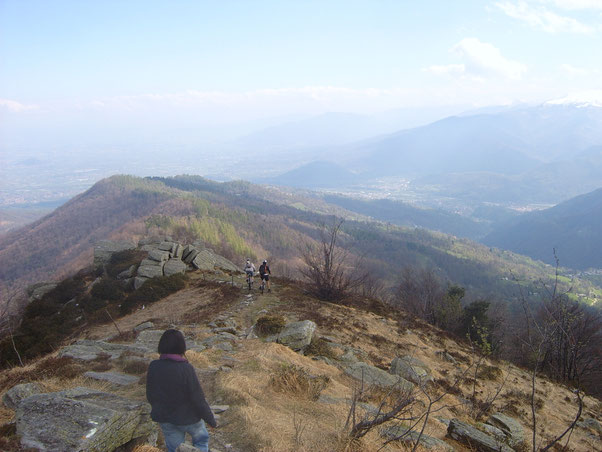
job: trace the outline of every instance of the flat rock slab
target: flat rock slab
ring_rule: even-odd
[[[506,444],[468,424],[462,422],[456,419],[452,419],[448,427],[447,434],[449,437],[481,452],[515,452],[512,448]]]
[[[490,425],[499,429],[505,434],[508,442],[512,447],[520,443],[524,440],[524,431],[520,422],[513,418],[500,413],[496,413],[487,420],[486,424]]]
[[[59,357],[68,357],[74,359],[85,361],[90,361],[107,354],[111,360],[116,359],[126,352],[137,354],[142,354],[146,353],[146,349],[134,345],[109,343],[104,341],[80,340],[74,344],[63,348],[59,353]]]
[[[164,264],[159,262],[151,261],[155,264],[144,264],[144,260],[138,269],[137,274],[140,277],[151,278],[163,276],[163,270]]]
[[[6,407],[10,409],[14,409],[18,406],[21,401],[30,396],[36,394],[42,393],[44,392],[39,384],[35,383],[25,383],[14,386],[5,393],[3,397],[3,403]]]
[[[126,250],[135,249],[137,245],[132,242],[128,241],[118,241],[102,240],[97,243],[94,247],[94,266],[100,266],[108,263],[111,257],[114,253]]]
[[[105,381],[115,385],[123,386],[127,386],[139,382],[139,377],[134,376],[121,373],[111,372],[96,372],[90,371],[85,373],[84,372],[84,376],[95,380],[101,381]]]
[[[17,409],[16,416],[17,433],[21,438],[21,446],[28,448],[33,448],[43,451],[111,451],[133,439],[153,436],[156,428],[149,415],[151,409],[148,404],[125,399],[115,395],[80,387],[66,391],[33,395],[23,400]]]
[[[400,390],[408,391],[413,389],[414,385],[401,377],[389,373],[376,367],[363,362],[354,362],[345,368],[345,373],[350,376],[358,380],[362,381],[367,385],[383,387],[388,387],[398,386]]]
[[[301,350],[308,346],[310,343],[317,326],[312,320],[305,320],[303,321],[288,323],[278,335],[277,342],[294,350]]]

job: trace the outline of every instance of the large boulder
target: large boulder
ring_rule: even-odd
[[[495,413],[487,420],[486,424],[496,427],[502,431],[506,437],[509,445],[513,447],[524,440],[524,431],[522,425],[515,419],[500,413]]]
[[[133,242],[129,241],[119,241],[103,240],[94,245],[94,266],[97,267],[102,266],[108,263],[112,255],[117,252],[134,249],[137,247]]]
[[[134,439],[141,438],[156,438],[156,428],[149,415],[150,407],[145,403],[128,400],[116,395],[81,387],[56,393],[37,394],[24,399],[19,405],[16,412],[16,428],[23,447],[36,449],[42,451],[112,451]]]
[[[32,395],[42,393],[43,391],[40,385],[36,383],[23,383],[15,386],[8,390],[4,395],[2,399],[5,406],[10,409],[16,409],[20,402],[26,398]]]
[[[157,247],[160,250],[164,251],[171,252],[172,248],[174,247],[175,243],[171,241],[164,241],[160,243],[159,243]]]
[[[188,268],[186,264],[179,259],[173,258],[167,261],[164,266],[163,271],[165,276],[169,276],[180,273],[185,273]]]
[[[423,384],[432,380],[428,366],[416,358],[405,355],[407,356],[395,357],[391,363],[390,373],[401,376],[405,379],[417,384]]]
[[[449,437],[463,444],[465,444],[472,450],[477,450],[481,452],[514,452],[510,446],[470,425],[453,418],[448,427],[447,434]]]
[[[137,290],[146,282],[149,278],[139,276],[135,276],[137,277],[134,277],[134,289]]]
[[[189,245],[188,245],[183,249],[182,260],[187,264],[191,264],[199,252],[199,250],[193,246]]]
[[[399,376],[393,375],[381,369],[363,362],[353,362],[345,368],[345,373],[350,376],[358,380],[362,381],[367,385],[388,388],[396,386],[403,391],[410,391],[414,385],[406,380]]]
[[[301,350],[307,347],[310,343],[317,326],[313,321],[307,320],[303,321],[288,323],[278,335],[277,342],[294,350]]]

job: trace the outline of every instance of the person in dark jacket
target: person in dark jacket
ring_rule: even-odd
[[[217,424],[205,397],[193,367],[185,358],[186,345],[184,337],[180,330],[170,329],[164,332],[160,339],[158,347],[160,358],[151,362],[147,371],[146,393],[147,399],[151,405],[151,418],[160,425],[164,435],[166,447],[169,452],[174,452],[179,445],[184,442],[186,433],[190,434],[194,446],[204,452],[208,452],[209,435],[205,423],[215,428]]]

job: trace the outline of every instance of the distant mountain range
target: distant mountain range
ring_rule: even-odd
[[[479,114],[448,117],[427,125],[334,148],[327,154],[331,160],[330,173],[324,165],[307,164],[273,178],[273,183],[307,188],[342,187],[386,177],[404,177],[412,180],[411,188],[429,196],[443,196],[456,198],[464,202],[488,202],[512,204],[555,203],[592,190],[602,185],[602,108],[597,106],[544,104],[539,106],[501,109]]]
[[[561,265],[577,269],[602,268],[602,188],[590,193],[578,196],[546,210],[528,213],[516,218],[507,224],[500,225],[482,241],[486,244],[500,248],[514,251],[554,265],[554,248]]]

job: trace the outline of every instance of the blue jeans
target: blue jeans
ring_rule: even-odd
[[[168,452],[174,452],[180,444],[184,443],[186,433],[190,434],[193,446],[204,452],[208,452],[209,434],[205,425],[205,422],[201,419],[200,421],[194,424],[182,425],[176,425],[169,423],[159,423],[164,435],[166,445]]]

